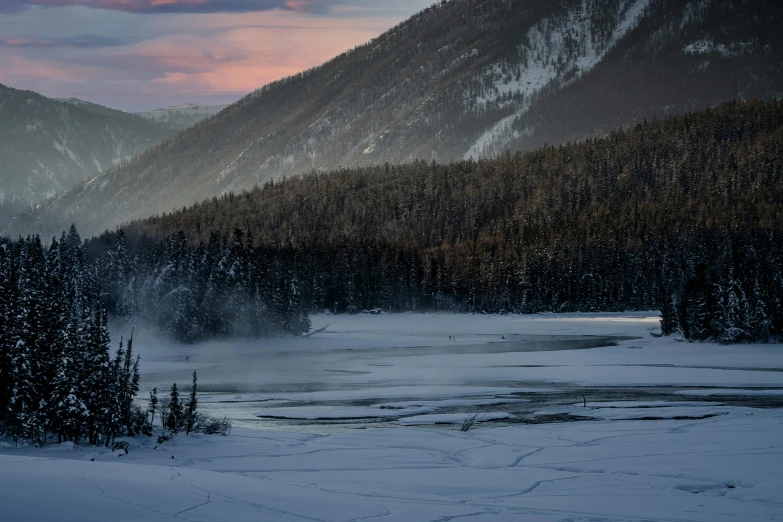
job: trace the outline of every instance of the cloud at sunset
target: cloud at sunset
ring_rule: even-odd
[[[39,48],[97,48],[118,46],[123,45],[122,41],[118,39],[106,36],[96,35],[76,35],[71,36],[51,38],[43,37],[30,37],[20,36],[0,37],[0,47]]]
[[[84,7],[94,9],[116,10],[131,13],[208,13],[231,12],[249,12],[291,8],[286,0],[23,0],[0,0],[0,10],[12,13],[18,12],[35,6],[47,8],[70,7]]]
[[[54,97],[76,97],[126,110],[142,110],[188,102],[229,103],[268,83],[318,65],[343,52],[369,40],[430,4],[429,0],[402,0],[391,3],[379,0],[223,0],[38,0],[31,2],[0,0],[0,45],[0,83]]]
[[[17,13],[33,7],[50,8],[77,7],[147,14],[160,13],[241,13],[266,11],[276,9],[289,10],[297,12],[320,13],[326,12],[333,6],[340,4],[339,0],[0,0],[0,12]]]

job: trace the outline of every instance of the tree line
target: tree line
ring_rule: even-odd
[[[132,338],[126,343],[120,341],[118,350],[112,358],[106,310],[101,301],[98,277],[84,245],[73,228],[46,248],[37,236],[12,242],[0,237],[0,422],[15,440],[41,445],[53,434],[59,442],[87,440],[91,444],[110,444],[116,437],[150,432],[145,413],[132,401],[139,389],[138,356],[134,356]]]
[[[267,260],[255,254],[251,246],[253,237],[236,230],[229,240],[212,233],[205,244],[191,249],[184,234],[180,233],[159,242],[151,242],[129,249],[121,230],[109,248],[96,262],[98,274],[105,290],[104,295],[109,312],[117,316],[149,321],[161,330],[184,342],[193,342],[208,338],[233,337],[271,337],[283,335],[300,335],[310,331],[309,304],[302,299],[303,286],[293,266],[274,259]]]
[[[669,335],[678,331],[688,340],[714,340],[724,343],[745,342],[767,342],[772,338],[779,338],[783,330],[783,239],[779,233],[727,234],[716,237],[707,247],[710,251],[686,270],[679,268],[674,270],[676,279],[669,279],[661,300],[661,335]]]
[[[9,435],[15,440],[41,446],[54,436],[58,442],[70,441],[109,446],[120,436],[152,435],[156,407],[160,404],[161,424],[167,431],[166,440],[179,431],[227,434],[231,426],[227,419],[213,419],[197,412],[196,375],[194,371],[189,401],[181,403],[175,383],[169,400],[159,402],[155,391],[146,410],[134,401],[139,391],[139,356],[134,353],[132,335],[112,350],[108,324],[107,301],[114,311],[123,305],[111,300],[106,288],[111,288],[112,263],[96,263],[75,228],[71,227],[68,233],[46,245],[36,236],[11,241],[0,236],[0,436]]]
[[[391,311],[444,310],[464,312],[619,311],[672,307],[668,314],[688,338],[729,338],[761,339],[780,334],[780,235],[783,228],[783,101],[732,103],[666,120],[649,122],[597,139],[486,160],[439,164],[425,162],[341,170],[272,182],[240,195],[228,194],[180,211],[131,223],[118,233],[105,234],[90,244],[96,255],[106,260],[124,249],[126,258],[139,260],[145,274],[161,273],[163,266],[196,274],[201,259],[221,271],[204,271],[200,279],[235,289],[247,304],[259,296],[265,307],[288,306],[287,292],[295,294],[295,309],[349,312],[378,307]],[[140,282],[130,275],[110,278],[122,286],[113,295],[135,295]],[[708,332],[689,326],[705,307],[714,319]],[[230,304],[247,317],[252,306]],[[183,308],[192,289],[179,293]],[[223,322],[222,333],[238,332]],[[171,259],[192,259],[184,264]]]

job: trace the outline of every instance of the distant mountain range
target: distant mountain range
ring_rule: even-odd
[[[450,0],[423,11],[370,42],[309,71],[265,86],[214,116],[92,181],[77,187],[12,221],[4,232],[54,232],[73,221],[88,234],[228,192],[244,190],[273,179],[344,167],[406,162],[416,159],[443,162],[605,135],[612,129],[733,99],[776,98],[783,94],[783,3],[764,0]]]
[[[155,109],[150,111],[132,113],[146,119],[161,123],[173,129],[179,130],[183,130],[194,125],[200,121],[216,114],[226,107],[226,105],[209,105],[193,103],[187,103],[183,105]]]
[[[76,99],[61,100],[48,98],[33,92],[19,90],[0,85],[0,218],[6,220],[20,211],[45,199],[95,177],[98,173],[128,161],[141,152],[172,135],[175,131],[167,126],[119,111]]]
[[[94,178],[99,173],[127,162],[140,153],[179,131],[217,112],[222,107],[192,104],[156,110],[135,115],[74,98],[62,99],[51,99],[30,91],[23,91],[0,85],[0,222],[5,223],[14,215],[55,195]]]

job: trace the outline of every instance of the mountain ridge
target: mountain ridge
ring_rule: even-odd
[[[0,172],[3,183],[0,193],[0,218],[8,219],[25,207],[29,207],[87,180],[104,170],[129,161],[139,153],[175,133],[171,129],[124,112],[77,99],[53,99],[28,90],[21,90],[0,84],[0,162],[4,166]]]
[[[312,69],[262,87],[203,122],[100,177],[100,183],[84,184],[12,222],[5,231],[57,229],[63,220],[74,221],[90,235],[131,220],[168,211],[219,195],[246,190],[272,179],[340,168],[422,160],[443,162],[496,155],[506,150],[529,150],[546,143],[561,143],[597,135],[650,118],[711,106],[730,99],[769,98],[783,93],[783,72],[774,57],[783,47],[783,6],[772,2],[641,0],[570,0],[563,2],[496,0],[452,0],[425,10],[373,40]]]
[[[214,105],[195,103],[186,103],[181,105],[162,107],[147,111],[133,112],[133,114],[149,120],[165,124],[169,127],[178,131],[184,130],[207,118],[211,117],[224,109],[227,105]]]

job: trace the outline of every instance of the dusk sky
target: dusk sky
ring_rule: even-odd
[[[51,97],[75,97],[125,110],[144,110],[188,102],[229,103],[269,82],[320,64],[344,51],[369,40],[418,11],[432,4],[432,0],[0,0],[0,83],[16,88],[32,90]]]

